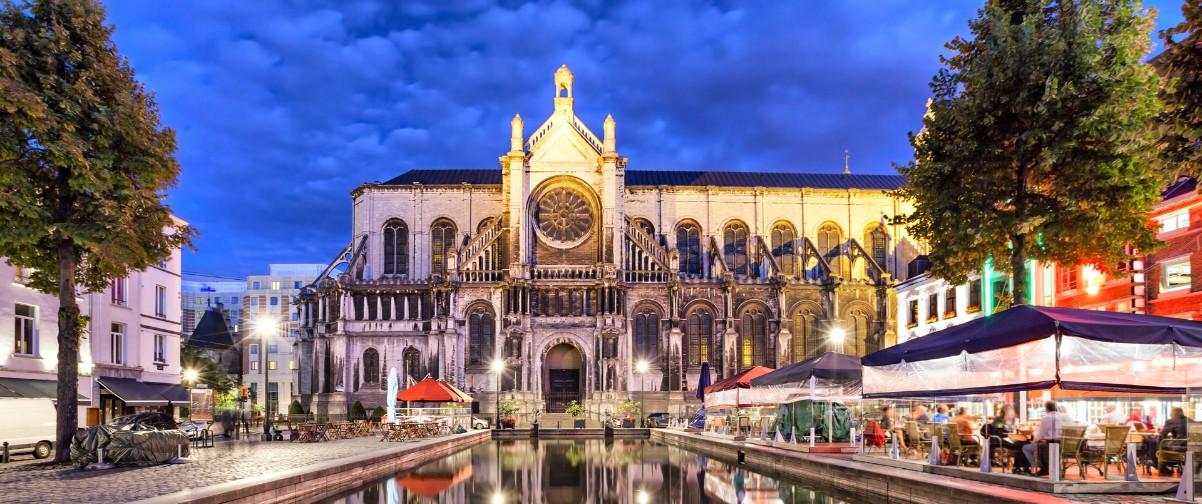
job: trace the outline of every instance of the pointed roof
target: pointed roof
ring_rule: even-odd
[[[186,345],[197,348],[226,349],[233,347],[234,337],[225,320],[224,310],[214,307],[209,307],[204,313],[192,334],[187,338]]]

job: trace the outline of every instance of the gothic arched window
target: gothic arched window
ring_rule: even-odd
[[[660,318],[657,312],[647,309],[637,312],[633,320],[633,355],[636,361],[641,360],[653,365],[658,361],[659,353],[659,338]]]
[[[699,225],[694,222],[688,221],[679,224],[676,229],[676,246],[679,253],[679,272],[687,276],[696,277],[702,275],[701,242],[701,230]]]
[[[793,315],[793,362],[800,362],[821,353],[822,345],[822,337],[818,333],[818,321],[822,316],[822,312],[818,307],[807,304],[798,309]]]
[[[836,224],[828,222],[819,227],[817,235],[817,241],[816,245],[819,253],[826,257],[830,257],[837,254],[842,241],[842,235],[841,230]]]
[[[481,305],[471,310],[468,317],[469,343],[467,365],[472,366],[481,366],[488,365],[493,357],[495,326],[495,317],[491,308]]]
[[[755,366],[761,366],[774,367],[773,356],[774,351],[767,333],[767,311],[760,307],[753,307],[744,311],[740,321],[739,337],[740,361],[740,369],[745,369]]]
[[[852,355],[864,355],[879,350],[874,342],[873,337],[870,333],[873,321],[867,309],[860,307],[856,307],[849,310],[846,316],[849,330],[846,339],[844,353]]]
[[[419,381],[424,378],[422,371],[423,367],[421,363],[421,355],[420,351],[413,347],[408,347],[403,353],[403,357],[404,375],[410,377],[414,382]]]
[[[724,253],[727,266],[731,271],[737,275],[747,275],[749,263],[747,250],[748,234],[748,229],[746,225],[740,222],[737,221],[727,224],[723,232],[724,240]]]
[[[888,235],[883,225],[878,223],[873,225],[865,232],[864,243],[868,252],[872,258],[884,271],[888,271]]]
[[[686,340],[688,344],[688,363],[692,366],[698,366],[704,362],[717,363],[716,354],[713,338],[714,326],[712,314],[708,310],[701,309],[691,312],[686,320]]]
[[[373,348],[369,348],[363,351],[363,383],[380,383],[380,353]]]
[[[773,255],[781,269],[782,273],[789,276],[793,275],[795,271],[796,256],[795,251],[795,233],[793,227],[787,223],[781,223],[774,225],[771,231],[771,249]]]
[[[399,275],[408,274],[408,239],[409,231],[406,223],[399,219],[391,219],[383,226],[383,273],[387,275]]]
[[[431,237],[431,254],[432,274],[446,274],[447,262],[447,253],[454,248],[456,229],[454,223],[447,219],[439,219],[432,224],[430,233]]]

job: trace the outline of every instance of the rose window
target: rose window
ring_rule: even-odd
[[[584,239],[589,232],[593,224],[590,206],[582,195],[572,190],[564,188],[558,188],[548,192],[539,200],[536,210],[535,220],[540,234],[547,240],[561,244],[574,244]]]

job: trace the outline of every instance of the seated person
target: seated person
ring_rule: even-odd
[[[912,416],[913,420],[920,425],[924,425],[930,423],[931,419],[928,413],[927,409],[925,405],[919,404],[914,409]]]
[[[1125,423],[1127,419],[1118,410],[1116,405],[1112,404],[1107,404],[1104,409],[1104,414],[1098,422],[1103,425],[1121,425]]]
[[[957,415],[950,421],[957,426],[957,432],[960,436],[962,444],[979,444],[973,434],[972,419],[967,413],[966,408],[962,407],[957,409]]]
[[[899,422],[894,417],[894,412],[891,405],[886,405],[882,407],[880,425],[882,429],[898,440],[899,448],[903,450],[907,448],[903,429]]]
[[[1170,418],[1166,421],[1164,426],[1160,432],[1160,437],[1168,437],[1176,439],[1186,439],[1187,435],[1189,419],[1184,414],[1183,408],[1179,407],[1175,407],[1171,409]]]
[[[1041,418],[1033,437],[1033,442],[1022,447],[1022,451],[1027,460],[1030,467],[1039,468],[1038,475],[1045,476],[1049,474],[1047,464],[1042,459],[1046,456],[1047,444],[1058,439],[1060,428],[1064,419],[1059,413],[1055,401],[1046,401],[1045,406],[1045,414]]]
[[[952,419],[948,415],[948,407],[941,404],[937,406],[937,413],[933,416],[932,416],[930,421],[934,423],[948,423]]]

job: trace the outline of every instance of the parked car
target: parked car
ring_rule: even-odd
[[[0,398],[0,442],[8,442],[10,453],[32,452],[34,458],[43,459],[53,454],[53,442],[56,436],[56,412],[52,400],[47,398]]]
[[[489,429],[492,423],[489,420],[480,418],[473,416],[471,420],[471,427],[478,430]]]
[[[189,439],[196,439],[200,437],[202,431],[205,427],[205,423],[201,422],[186,421],[178,424],[178,428],[186,434]]]
[[[646,427],[653,428],[664,428],[669,426],[670,414],[664,412],[650,413],[646,419]]]

